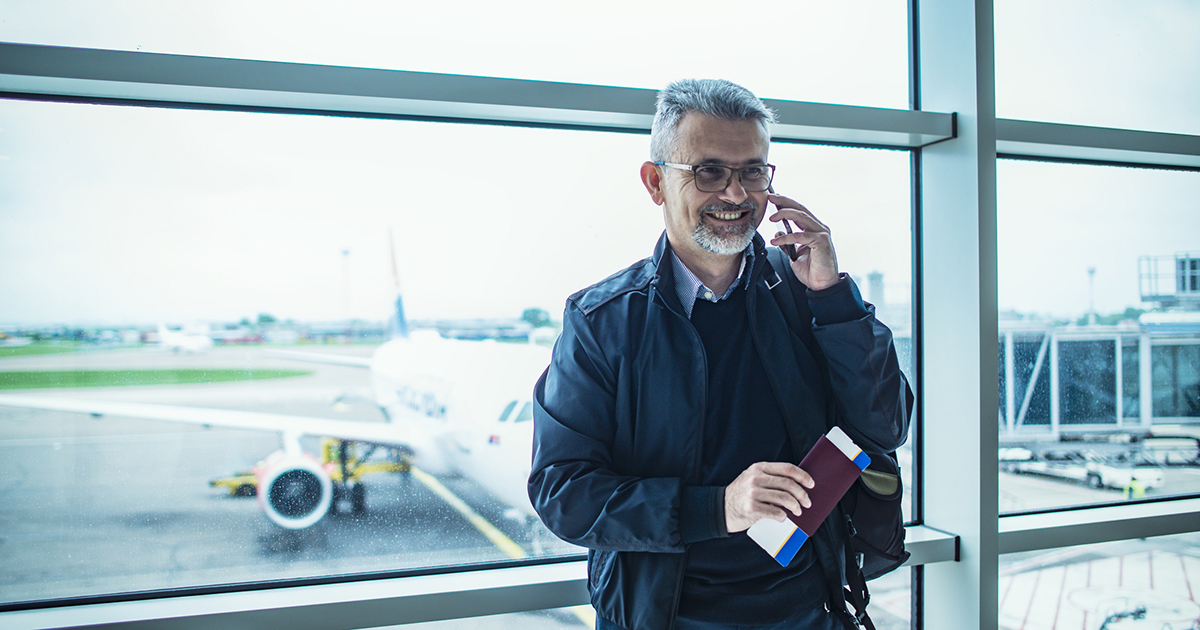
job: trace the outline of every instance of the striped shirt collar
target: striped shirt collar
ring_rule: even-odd
[[[695,301],[699,299],[703,299],[714,303],[730,296],[733,292],[742,282],[748,262],[753,263],[753,243],[747,247],[742,256],[737,278],[723,295],[718,295],[704,285],[702,281],[682,262],[672,249],[670,252],[675,281],[675,288],[686,315],[690,319]]]

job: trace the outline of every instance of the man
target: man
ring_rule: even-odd
[[[589,548],[589,586],[599,628],[646,630],[710,628],[837,628],[837,621],[825,609],[831,593],[814,548],[841,549],[845,535],[830,524],[837,510],[785,568],[744,534],[762,517],[779,520],[808,508],[813,479],[796,464],[834,421],[868,454],[892,452],[905,441],[912,399],[886,328],[879,324],[847,275],[840,274],[829,230],[798,202],[770,193],[769,130],[775,116],[752,93],[727,81],[691,80],[673,83],[660,93],[651,138],[652,160],[641,165],[641,178],[653,201],[662,207],[666,228],[652,256],[570,297],[550,366],[535,387],[535,435],[529,497],[548,528],[563,539]],[[800,228],[793,234],[777,233],[772,245],[796,245],[798,255],[784,272],[799,300],[783,301],[774,294],[781,280],[757,231],[770,203],[777,206],[769,220],[789,219]],[[789,330],[784,307],[798,309],[802,330]]]

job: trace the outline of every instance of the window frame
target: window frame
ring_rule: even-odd
[[[910,150],[913,156],[914,353],[920,404],[914,450],[917,521],[906,530],[915,573],[913,626],[933,630],[993,627],[996,619],[998,554],[1197,531],[1200,499],[1178,499],[999,517],[997,510],[998,325],[996,303],[996,161],[997,157],[1200,171],[1200,136],[999,119],[995,115],[992,1],[910,0],[912,109],[900,110],[765,99],[780,115],[775,141]],[[0,98],[24,100],[462,122],[647,134],[653,117],[654,90],[176,55],[0,43]],[[587,604],[586,562],[573,560],[405,577],[354,578],[323,584],[260,584],[214,592],[165,594],[82,603],[70,600],[0,607],[0,622],[7,627],[201,628],[215,625],[350,629]]]

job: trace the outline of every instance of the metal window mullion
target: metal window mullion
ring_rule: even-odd
[[[1088,544],[1108,543],[1142,538],[1190,533],[1196,530],[1195,522],[1200,515],[1200,499],[1191,498],[1167,501],[1125,503],[1036,514],[1000,517],[1000,553],[1010,553],[1049,550]]]
[[[1142,166],[1173,169],[1200,170],[1200,136],[1195,135],[1094,127],[1046,122],[1000,119],[997,123],[997,151],[1005,158],[1039,160],[1044,159],[1130,166]]]
[[[635,132],[649,132],[658,91],[650,89],[392,70],[136,52],[0,43],[0,97],[236,110],[435,120]],[[763,99],[778,112],[779,123],[772,129],[775,141],[911,149],[953,137],[953,115],[946,113]]]
[[[925,566],[922,617],[925,630],[970,630],[995,627],[998,616],[998,432],[998,322],[996,266],[996,136],[992,0],[922,0],[916,21],[920,32],[918,102],[926,109],[957,112],[957,138],[921,149],[921,273],[923,326],[924,393],[924,524],[960,535],[960,561]]]

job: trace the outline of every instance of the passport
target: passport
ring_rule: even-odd
[[[869,464],[871,459],[836,425],[826,435],[821,436],[799,465],[814,479],[814,487],[807,490],[812,505],[797,516],[788,512],[785,520],[781,522],[768,518],[761,519],[747,530],[749,537],[770,554],[783,566],[787,566]]]

